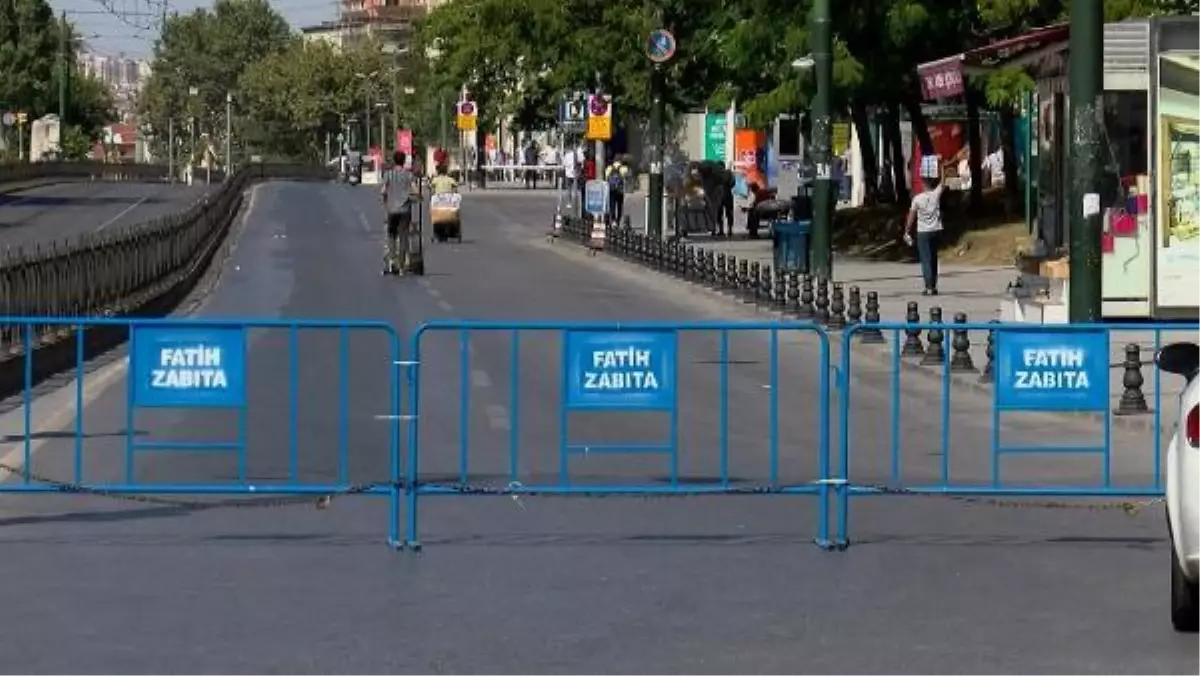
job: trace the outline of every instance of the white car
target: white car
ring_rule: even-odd
[[[1197,376],[1200,365],[1200,346],[1187,342],[1172,344],[1160,350],[1156,360],[1160,370],[1186,377],[1187,384],[1180,397],[1179,421],[1168,449],[1166,471],[1166,492],[1168,525],[1171,538],[1171,617],[1175,630],[1194,632],[1200,623],[1200,606],[1197,595],[1200,576],[1200,380]]]

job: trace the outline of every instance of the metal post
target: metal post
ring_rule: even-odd
[[[369,94],[364,94],[364,110],[365,114],[364,119],[364,147],[363,149],[364,155],[370,152],[371,115],[371,106]]]
[[[226,123],[225,154],[225,167],[226,177],[231,176],[233,170],[232,155],[232,93],[227,91],[226,102]]]
[[[1101,319],[1102,292],[1101,287],[1101,221],[1099,197],[1102,175],[1101,137],[1097,119],[1102,110],[1099,104],[1103,82],[1103,5],[1092,0],[1072,0],[1071,8],[1068,69],[1070,102],[1070,161],[1071,193],[1069,197],[1069,317],[1071,322],[1092,322]]]
[[[171,183],[175,183],[175,170],[174,161],[175,157],[174,153],[175,149],[175,133],[173,117],[168,117],[168,171]]]
[[[661,240],[663,233],[663,206],[664,188],[663,165],[663,122],[665,105],[662,94],[662,69],[656,65],[652,73],[651,86],[652,105],[649,131],[650,135],[650,169],[647,200],[648,200],[647,228],[649,237]]]
[[[1032,147],[1035,140],[1037,131],[1034,122],[1034,114],[1035,108],[1034,93],[1031,91],[1026,93],[1023,103],[1026,132],[1022,151],[1023,165],[1024,208],[1027,231],[1033,235],[1032,179],[1033,175],[1032,162]]]
[[[447,125],[448,127],[445,93],[440,95],[439,106],[440,132],[440,145],[442,149],[446,149],[448,144],[448,140]]]
[[[381,160],[387,156],[386,112],[386,111],[382,109],[379,115],[380,137],[380,141]]]
[[[832,192],[833,186],[831,146],[832,43],[831,26],[831,0],[815,0],[811,16],[812,54],[816,83],[816,91],[813,101],[812,148],[816,174],[814,183],[813,208],[813,219],[811,231],[811,267],[813,275],[819,279],[832,279],[831,233],[833,211]]]
[[[67,118],[66,114],[67,90],[69,71],[69,59],[68,55],[69,43],[69,29],[66,18],[66,13],[64,9],[61,13],[60,24],[60,59],[59,98],[59,143],[61,152]]]

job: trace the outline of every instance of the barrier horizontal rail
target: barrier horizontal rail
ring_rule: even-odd
[[[891,494],[1013,497],[1098,498],[1157,498],[1163,494],[1162,424],[1164,403],[1161,372],[1155,367],[1151,438],[1132,441],[1148,451],[1147,466],[1137,470],[1135,458],[1115,457],[1114,416],[1122,414],[1110,391],[1111,370],[1131,368],[1124,362],[1113,362],[1113,334],[1129,332],[1152,335],[1155,353],[1164,345],[1164,334],[1179,333],[1194,341],[1200,327],[1197,323],[1036,325],[1011,323],[958,321],[855,324],[847,327],[840,338],[841,370],[846,376],[840,395],[838,430],[839,443],[834,471],[838,524],[833,546],[848,547],[850,497]],[[903,424],[901,379],[910,360],[919,356],[926,367],[940,371],[934,403],[938,408],[937,449],[922,449],[937,456],[937,467],[925,468],[921,480],[909,480],[902,452]],[[888,393],[887,442],[861,442],[866,432],[882,428],[876,419],[870,427],[856,424],[852,397],[855,380],[854,357],[863,339],[888,345],[886,383],[867,383]],[[989,334],[989,362],[983,367],[983,380],[994,384],[987,399],[968,392],[963,398],[968,414],[953,415],[952,402],[957,372],[980,373],[970,362],[966,338],[971,331]],[[881,445],[886,452],[885,470],[859,482],[853,463]],[[1021,471],[1017,480],[1006,477],[1003,460],[1007,458],[1055,460]],[[1082,475],[1078,469],[1063,466],[1060,458],[1099,458],[1100,471]],[[1035,433],[1036,439],[1019,442],[1006,441],[1004,434]],[[970,478],[960,478],[951,470],[954,458],[967,467]],[[1027,415],[1023,424],[1005,426],[1006,417]],[[1125,381],[1126,396],[1133,387],[1141,397],[1140,382]],[[1066,441],[1070,436],[1098,436],[1099,441]],[[921,345],[920,334],[928,333],[928,345]],[[1119,478],[1113,465],[1118,459],[1122,464]],[[981,456],[970,456],[971,450],[985,449]]]
[[[66,161],[57,162],[0,163],[0,189],[7,184],[40,181],[52,182],[56,180],[88,180],[142,182],[148,183],[167,182],[171,180],[169,165],[146,163],[110,163],[91,161],[72,162]],[[209,179],[219,182],[223,180],[225,175],[223,170],[215,169],[209,171]]]
[[[408,386],[408,453],[405,474],[407,548],[419,549],[420,496],[489,495],[701,495],[724,494],[805,495],[818,497],[816,544],[828,547],[829,399],[829,338],[821,327],[779,322],[545,322],[437,321],[421,325],[411,337],[406,365]],[[731,340],[749,334],[765,338],[767,385],[756,381],[753,388],[767,396],[765,471],[756,479],[735,478],[731,472]],[[472,355],[486,352],[508,366],[507,410],[488,409],[486,424],[500,438],[484,447],[494,451],[483,459],[496,464],[496,473],[483,481],[474,469],[474,436],[485,436],[481,420],[471,414],[475,373]],[[809,374],[817,384],[807,395],[817,399],[811,409],[780,411],[781,336],[815,333],[817,357]],[[782,471],[781,415],[787,415],[790,430],[806,415],[815,417],[806,437],[816,428],[815,448],[810,449],[814,466],[799,480]],[[666,477],[649,480],[624,466],[614,475],[579,477],[570,468],[582,456],[597,462],[613,456],[665,461]],[[434,388],[437,402],[457,402],[457,441],[424,436],[422,421],[429,389]],[[685,373],[680,367],[685,337],[705,335],[717,345],[701,345],[710,360],[694,362]],[[553,410],[539,409],[540,418],[526,419],[521,415],[525,390],[558,399]],[[717,467],[716,474],[694,479],[681,475],[680,460]],[[542,457],[548,444],[523,442],[523,425],[532,426],[553,444],[552,456]],[[437,451],[443,452],[437,459],[446,469],[441,474],[425,471],[424,466]],[[530,477],[522,468],[526,461],[533,466],[557,465],[554,470]],[[715,416],[716,438],[694,429]],[[437,334],[456,341],[450,347],[426,344]],[[701,394],[716,395],[716,404],[696,408]],[[507,346],[483,345],[485,334],[507,342]],[[681,426],[701,440],[682,443]],[[699,380],[690,388],[680,386],[683,376]],[[443,421],[432,434],[451,435]],[[495,446],[503,446],[504,457],[497,459]],[[530,362],[527,350],[542,358]],[[754,425],[752,435],[761,436],[762,429]],[[740,438],[738,449],[749,443]]]
[[[19,467],[4,463],[0,493],[75,493],[111,496],[170,495],[206,496],[253,495],[327,496],[346,494],[388,496],[391,502],[387,542],[400,546],[400,381],[396,365],[403,345],[391,324],[369,321],[0,317],[4,324],[22,327],[23,415]],[[74,425],[60,441],[71,447],[58,449],[61,477],[34,470],[34,441],[42,432],[34,422],[33,374],[40,355],[32,347],[35,326],[51,326],[71,333],[75,347],[70,405],[64,402],[56,410],[73,409]],[[125,370],[124,430],[119,439],[93,439],[86,429],[85,389],[88,385],[84,332],[102,327],[119,330],[130,346],[128,366]],[[351,365],[388,373],[385,392],[360,393],[378,408],[377,430],[356,430],[379,444],[374,459],[356,444],[355,462],[372,465],[367,481],[351,481]],[[236,468],[231,480],[200,481],[195,478],[152,481],[141,459],[154,454],[229,455]],[[169,439],[177,424],[154,425],[154,409],[186,412],[192,416],[232,414],[212,422],[206,418],[185,428],[203,428],[205,439]],[[301,421],[300,382],[302,376],[327,380],[333,416],[307,413]],[[321,457],[307,461],[301,471],[300,441],[331,421],[336,427],[336,444],[321,444]],[[331,364],[301,357],[302,340],[324,337],[334,342],[314,352],[337,355]],[[248,464],[257,458],[259,467],[287,466],[285,477],[272,479],[251,472]],[[85,475],[85,457],[94,469],[108,456],[108,479],[92,479]],[[260,444],[254,444],[248,435],[253,428],[260,429]],[[272,415],[283,401],[286,420]],[[307,478],[322,461],[332,466]],[[382,340],[382,345],[365,342],[371,335]],[[252,347],[261,361],[249,363]],[[37,457],[56,453],[42,450]]]
[[[112,229],[68,242],[10,252],[0,258],[0,316],[57,318],[91,316],[163,315],[170,311],[197,282],[220,247],[242,203],[244,190],[255,182],[272,179],[327,180],[333,175],[325,168],[302,165],[249,164],[213,193],[181,212],[137,224]],[[22,326],[0,323],[0,397],[17,393],[21,384],[18,355],[25,349]],[[35,326],[32,347],[43,351],[63,342],[65,336],[50,323],[43,322]],[[70,352],[59,352],[56,358],[44,360],[47,370],[36,373],[37,380],[70,366]],[[116,344],[111,335],[88,335],[88,354],[93,355]]]

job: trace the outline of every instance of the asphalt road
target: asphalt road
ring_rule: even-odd
[[[215,185],[173,186],[165,184],[149,184],[104,182],[64,182],[30,188],[0,195],[0,247],[28,247],[41,243],[69,240],[88,234],[107,232],[183,210]]]
[[[1167,620],[1167,548],[1161,508],[1128,517],[1117,511],[998,507],[934,498],[864,498],[853,505],[854,546],[839,554],[816,549],[817,509],[813,497],[510,498],[484,496],[423,498],[421,555],[385,548],[386,500],[343,496],[322,512],[308,502],[274,507],[198,509],[79,496],[10,496],[0,499],[0,571],[6,578],[10,624],[0,637],[5,672],[562,673],[1197,673],[1197,638],[1173,634]],[[245,228],[218,284],[198,313],[212,317],[387,320],[405,336],[429,319],[672,321],[741,317],[729,304],[561,244],[545,244],[549,197],[469,194],[463,245],[427,245],[428,276],[416,280],[381,277],[378,200],[372,192],[343,186],[268,184],[255,189]],[[247,480],[265,485],[295,477],[307,481],[376,481],[388,477],[389,358],[386,337],[350,330],[346,338],[347,379],[338,374],[339,332],[298,336],[296,416],[292,416],[287,332],[255,332],[250,339]],[[462,339],[457,331],[427,337],[421,346],[420,453],[423,479],[453,482],[463,473],[462,400],[467,396],[466,480],[477,487],[509,484],[513,443],[519,452],[516,479],[527,486],[558,480],[559,335],[521,335],[516,369],[508,331]],[[781,337],[778,380],[771,380],[766,335],[736,336],[726,377],[729,417],[720,416],[721,367],[718,336],[696,335],[681,342],[680,482],[720,478],[722,437],[726,437],[729,481],[752,487],[770,480],[770,393],[778,397],[779,480],[800,483],[817,477],[821,384],[813,336]],[[125,388],[119,364],[94,375],[83,422],[82,477],[95,482],[125,479]],[[880,421],[890,396],[877,369],[854,374],[853,470],[866,479],[888,475]],[[940,471],[937,406],[917,383],[905,391],[905,470],[917,481]],[[132,469],[136,481],[236,481],[238,465],[229,455],[140,452]],[[667,486],[671,478],[665,458],[583,454],[570,461],[571,481]],[[221,440],[233,437],[237,420],[222,413],[139,411],[134,424],[137,439]],[[34,406],[39,433],[32,467],[38,473],[71,479],[75,446],[53,430],[71,427],[69,403],[49,399]],[[988,420],[982,403],[956,394],[955,476],[983,481]],[[644,415],[572,418],[570,438],[580,444],[663,438],[664,422]],[[1037,460],[1014,472],[1083,482],[1095,469]],[[1035,437],[1076,432],[1072,424],[1034,419],[1005,431]],[[1117,467],[1125,481],[1140,477],[1127,449]]]

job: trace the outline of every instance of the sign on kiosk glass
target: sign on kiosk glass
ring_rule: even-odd
[[[132,357],[133,391],[135,405],[143,407],[240,407],[245,403],[245,342],[241,328],[207,327],[140,326],[134,328]]]
[[[671,410],[675,407],[676,373],[676,336],[672,331],[568,331],[566,350],[567,406],[571,408],[622,410]]]
[[[1062,331],[1056,332],[1018,330],[997,331],[996,403],[1000,408],[1024,410],[1093,411],[1105,410],[1109,405],[1109,341],[1107,333],[1101,330]]]

